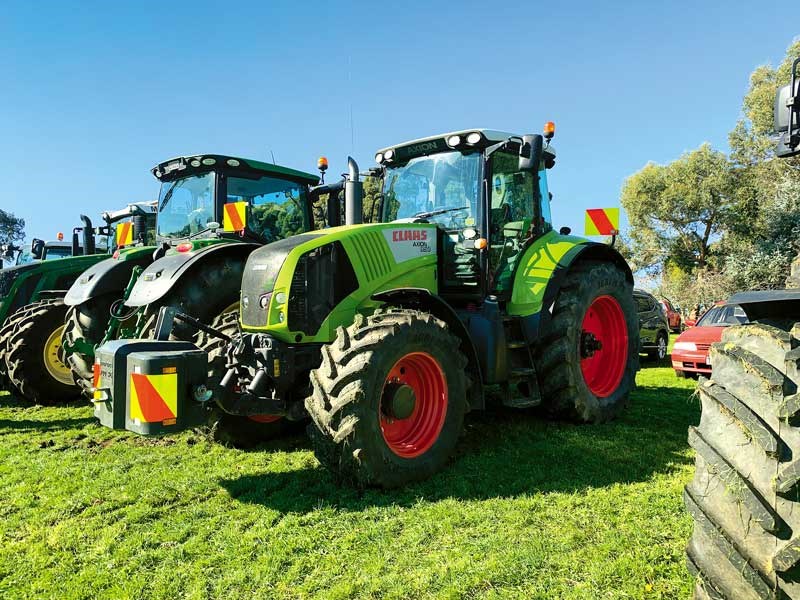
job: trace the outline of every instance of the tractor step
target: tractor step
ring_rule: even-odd
[[[536,372],[534,368],[513,368],[510,374],[512,380],[519,379],[525,379],[530,377],[535,376]]]

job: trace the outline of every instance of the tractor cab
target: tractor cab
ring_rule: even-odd
[[[308,187],[317,183],[317,178],[309,174],[276,165],[226,156],[209,154],[175,158],[157,165],[151,171],[161,184],[158,202],[157,241],[170,247],[196,240],[201,245],[203,240],[226,238],[259,243],[267,243],[309,230],[312,226]]]
[[[800,56],[793,61],[792,66],[790,84],[779,89],[776,94],[774,106],[774,125],[775,133],[778,137],[776,151],[777,156],[784,158],[800,154]]]
[[[552,229],[546,171],[555,161],[555,150],[548,144],[553,132],[551,127],[546,135],[547,144],[542,136],[521,136],[493,130],[468,130],[425,138],[382,149],[375,155],[384,172],[381,222],[434,223],[437,227],[440,247],[440,294],[453,303],[478,301],[490,293],[502,298],[510,295],[515,267],[529,243]]]

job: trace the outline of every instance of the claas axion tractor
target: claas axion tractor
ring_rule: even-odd
[[[15,266],[0,271],[0,386],[31,400],[43,403],[52,403],[73,397],[76,390],[68,367],[64,363],[60,340],[67,308],[64,302],[64,296],[71,285],[88,267],[106,259],[111,246],[138,243],[138,237],[133,237],[131,218],[139,223],[139,233],[144,236],[147,221],[155,222],[153,208],[146,203],[137,203],[112,213],[103,213],[104,226],[94,228],[89,217],[81,214],[82,226],[74,228],[71,241],[65,241],[61,233],[55,241],[33,240],[28,254],[15,247],[6,248],[8,257],[16,255]],[[102,249],[97,244],[97,236],[105,238]],[[124,231],[129,233],[123,238],[119,235]]]
[[[250,252],[242,274],[239,323],[221,317],[209,328],[176,309],[160,311],[154,342],[112,341],[96,351],[95,413],[106,426],[148,434],[163,434],[201,424],[210,410],[267,420],[310,418],[309,430],[317,458],[340,478],[358,485],[396,486],[426,477],[444,466],[455,447],[466,411],[485,408],[496,396],[483,393],[487,385],[501,385],[501,403],[514,408],[541,406],[550,414],[586,423],[611,419],[626,404],[638,367],[638,323],[632,296],[632,271],[613,247],[552,230],[547,172],[555,163],[551,128],[546,136],[473,129],[386,147],[375,155],[379,166],[370,172],[383,178],[376,223],[362,224],[362,189],[353,160],[345,184],[345,225],[296,234]],[[209,341],[202,349],[167,339],[172,327],[198,327]],[[221,366],[211,371],[223,375],[208,377],[207,360]]]

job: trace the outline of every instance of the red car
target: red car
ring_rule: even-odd
[[[668,299],[664,298],[660,301],[665,310],[670,330],[675,333],[679,333],[682,329],[682,318],[680,313],[672,304]]]
[[[710,345],[720,341],[724,328],[733,325],[743,324],[747,322],[746,316],[741,306],[718,303],[704,314],[697,322],[696,326],[690,328],[685,331],[676,339],[671,356],[672,365],[678,377],[690,377],[695,378],[700,374],[710,374],[712,367],[709,356]]]

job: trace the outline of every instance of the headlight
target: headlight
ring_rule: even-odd
[[[691,342],[675,342],[673,349],[678,350],[697,351],[697,347],[695,343]]]

